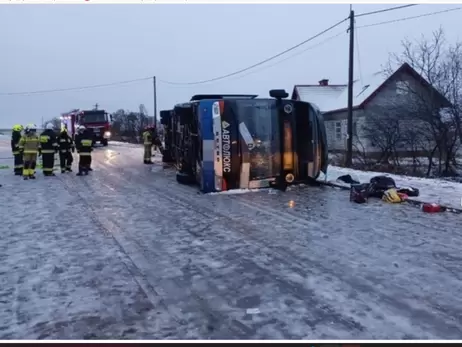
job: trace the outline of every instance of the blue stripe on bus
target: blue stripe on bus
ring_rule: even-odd
[[[201,133],[203,144],[203,157],[202,166],[201,189],[203,193],[215,192],[215,175],[213,157],[214,145],[213,122],[213,116],[212,111],[213,101],[206,100],[199,102],[198,109],[200,117],[201,129]]]

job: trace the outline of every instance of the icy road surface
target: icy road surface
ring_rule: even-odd
[[[379,201],[356,206],[348,201],[348,192],[331,188],[300,188],[289,192],[272,194],[266,192],[235,195],[199,195],[196,189],[178,185],[170,172],[163,170],[161,165],[150,167],[142,165],[141,148],[112,146],[94,151],[94,171],[87,177],[77,177],[73,174],[24,182],[6,170],[0,170],[2,219],[0,245],[0,339],[163,339],[462,339],[462,232],[459,215],[449,214],[428,215],[409,205],[387,205]],[[10,153],[2,151],[0,158],[6,158]],[[9,160],[0,159],[0,166]]]

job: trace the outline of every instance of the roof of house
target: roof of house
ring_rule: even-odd
[[[338,85],[318,85],[295,85],[292,96],[294,100],[297,95],[299,100],[306,101],[315,104],[323,112],[333,112],[347,109],[348,103],[348,84]],[[361,80],[355,80],[353,83],[353,107],[358,108],[363,106],[373,98],[385,85],[387,81],[397,74],[404,71],[410,74],[416,79],[427,87],[431,87],[429,83],[408,64],[404,63],[389,76],[383,71],[378,72],[366,77]],[[443,96],[437,92],[447,106],[451,103]]]

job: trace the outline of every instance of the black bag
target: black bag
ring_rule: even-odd
[[[359,184],[361,183],[357,181],[352,178],[351,175],[347,174],[348,175],[343,175],[337,178],[337,180],[341,181],[348,184]]]
[[[368,193],[368,195],[373,197],[382,198],[383,195],[385,191],[392,188],[396,188],[396,186],[395,182],[391,177],[385,176],[375,176],[370,179],[369,195]]]
[[[370,186],[369,182],[364,184],[352,184],[350,190],[350,201],[357,203],[366,203],[368,199],[369,194],[368,194]]]
[[[420,192],[418,188],[410,187],[405,187],[398,189],[397,192],[405,194],[410,197],[418,197]]]

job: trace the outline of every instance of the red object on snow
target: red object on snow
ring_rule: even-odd
[[[424,203],[422,206],[422,208],[423,212],[430,213],[434,213],[441,212],[443,211],[442,207],[438,204],[434,203]]]
[[[399,193],[399,192],[397,193],[399,197],[400,197],[402,201],[404,201],[408,199],[408,195],[404,193]]]

